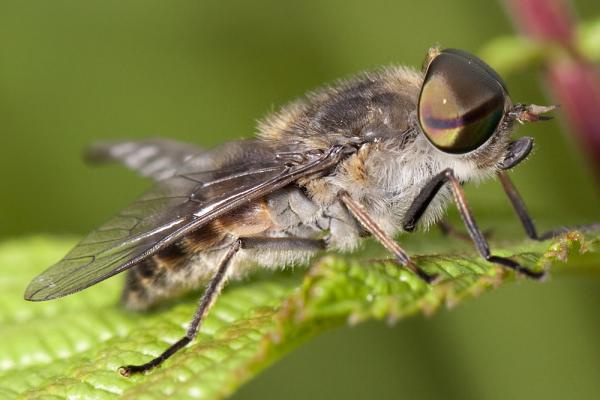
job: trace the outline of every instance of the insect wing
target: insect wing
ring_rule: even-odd
[[[285,186],[301,177],[327,169],[337,164],[342,153],[341,148],[337,145],[321,156],[303,164],[293,166],[277,161],[243,164],[228,170],[209,171],[176,175],[159,183],[113,219],[88,235],[60,261],[35,278],[26,289],[25,299],[35,301],[48,300],[77,292],[129,268],[190,232],[223,214]]]
[[[147,139],[149,140],[131,141],[103,142],[94,144],[86,151],[85,159],[92,164],[99,164],[111,162],[119,162],[142,175],[158,181],[174,176],[183,166],[190,165],[198,172],[210,168],[212,161],[210,156],[211,152],[186,143],[162,139]]]

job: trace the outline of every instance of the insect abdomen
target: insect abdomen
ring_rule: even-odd
[[[237,237],[249,237],[259,235],[273,227],[273,222],[265,202],[259,201],[243,207],[215,220],[195,231],[188,234],[178,241],[144,260],[127,272],[125,285],[122,295],[122,301],[127,308],[140,310],[149,308],[164,299],[175,297],[188,290],[196,287],[209,279],[217,265],[222,254]]]

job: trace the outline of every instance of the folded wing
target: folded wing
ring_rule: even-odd
[[[108,142],[96,143],[87,150],[85,156],[86,160],[92,163],[104,163],[114,161],[120,162],[129,168],[145,176],[158,181],[171,177],[186,164],[195,159],[196,164],[204,158],[206,166],[211,165],[210,152],[190,144],[164,139],[147,139],[149,140]]]
[[[60,261],[35,278],[26,289],[25,298],[36,302],[64,296],[86,288],[131,267],[192,231],[198,229],[215,218],[287,185],[301,177],[324,171],[336,165],[342,155],[341,147],[333,147],[326,152],[298,164],[283,162],[274,151],[267,157],[268,151],[261,149],[261,160],[250,161],[250,157],[233,156],[219,169],[212,171],[190,172],[180,172],[162,181],[111,220],[88,235]],[[236,166],[235,159],[241,160]],[[255,153],[258,149],[250,149]]]

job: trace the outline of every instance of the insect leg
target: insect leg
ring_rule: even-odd
[[[443,219],[435,223],[443,235],[453,237],[460,240],[465,241],[472,242],[471,238],[468,233],[462,231],[456,228],[450,223],[447,220]],[[491,230],[487,230],[483,232],[485,239],[489,239],[491,235]]]
[[[600,229],[600,223],[586,225],[569,228],[564,227],[548,231],[542,234],[538,234],[534,223],[530,216],[522,198],[512,181],[504,171],[497,172],[497,174],[502,186],[508,197],[523,226],[526,233],[532,240],[542,241],[559,235],[574,229],[587,231]]]
[[[483,234],[477,225],[467,203],[461,184],[456,178],[452,169],[446,169],[431,179],[425,186],[413,202],[408,211],[403,224],[403,228],[408,231],[412,231],[432,200],[445,183],[450,182],[454,199],[470,236],[482,257],[491,262],[517,271],[529,277],[538,279],[544,276],[543,272],[534,271],[522,266],[518,263],[510,259],[492,255],[490,251],[488,243]]]
[[[451,236],[460,240],[467,241],[471,240],[470,236],[466,233],[457,229],[451,224],[446,220],[441,220],[435,225],[437,225],[442,234],[447,236]]]
[[[339,198],[345,205],[350,212],[368,232],[372,234],[384,247],[394,255],[400,264],[404,266],[430,284],[436,276],[430,275],[415,265],[405,251],[388,235],[387,235],[369,215],[363,206],[352,198],[349,193],[342,191],[338,195]]]
[[[159,365],[193,340],[197,334],[199,326],[208,312],[221,291],[225,282],[229,266],[233,257],[241,248],[241,240],[237,239],[231,246],[226,254],[221,261],[216,273],[209,282],[200,301],[199,305],[184,337],[183,337],[169,347],[157,357],[147,363],[139,365],[131,365],[120,367],[119,372],[124,376],[130,376],[131,374],[144,372],[153,368]]]

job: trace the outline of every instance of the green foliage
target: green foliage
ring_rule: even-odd
[[[288,18],[289,5],[275,1],[221,5],[188,1],[170,9],[162,2],[98,2],[74,7],[48,2],[8,2],[0,16],[4,48],[2,74],[6,99],[1,109],[4,135],[2,165],[6,190],[1,208],[3,236],[43,230],[82,232],[115,210],[142,188],[118,172],[95,175],[76,163],[78,153],[88,142],[110,137],[158,135],[208,145],[252,131],[255,119],[273,104],[279,104],[320,83],[368,67],[393,62],[417,65],[427,47],[434,43],[472,50],[511,28],[500,17],[500,4],[473,1],[426,4],[376,2],[365,9],[363,2],[300,2]],[[330,327],[372,319],[394,321],[418,313],[432,314],[441,305],[452,305],[516,277],[481,261],[475,254],[455,251],[471,247],[449,240],[433,241],[411,242],[411,254],[430,254],[416,259],[430,271],[443,271],[446,281],[429,288],[392,264],[366,264],[371,255],[321,259],[305,274],[304,270],[258,275],[245,282],[230,284],[203,327],[199,339],[151,374],[124,379],[115,372],[121,364],[146,361],[181,336],[195,308],[198,293],[149,313],[129,313],[117,306],[121,283],[117,277],[66,299],[34,304],[22,300],[23,291],[29,280],[63,255],[75,241],[64,239],[38,238],[0,243],[0,398],[160,398],[172,393],[177,398],[219,398],[227,395],[298,345]],[[536,337],[546,357],[534,352],[516,354],[524,376],[520,384],[482,367],[467,376],[454,373],[468,361],[443,354],[453,369],[442,371],[446,378],[490,398],[495,387],[490,381],[510,382],[512,393],[535,393],[542,386],[559,398],[562,392],[584,394],[586,366],[594,366],[594,301],[563,303],[592,339],[580,345],[587,353],[573,353],[573,359],[564,356],[576,341],[542,331]],[[529,205],[546,224],[590,221],[597,213],[597,195],[575,153],[568,152],[555,125],[539,125],[538,154],[518,170]],[[559,242],[506,244],[494,243],[493,249],[538,267],[565,258],[568,249],[574,247],[568,264],[557,263],[554,275],[585,270],[599,271],[598,235],[583,242],[575,236]],[[531,69],[532,65],[555,55],[555,48],[536,45],[514,36],[494,39],[479,54],[502,74]],[[599,20],[580,26],[577,45],[591,61],[600,61]],[[485,197],[479,213],[503,223],[486,225],[502,231],[510,229],[490,187],[472,194]],[[531,101],[533,83],[518,85],[509,84],[522,101]],[[520,325],[518,334],[502,338],[507,349],[519,341],[528,327]],[[515,355],[510,352],[495,372],[514,369]],[[539,357],[544,368],[524,371],[525,360]],[[555,297],[546,299],[551,317],[561,314]],[[495,318],[488,315],[464,329],[476,329]],[[468,351],[470,344],[451,348],[455,354]],[[436,390],[437,398],[448,389],[441,383]],[[344,379],[358,381],[363,376],[357,374]],[[38,214],[42,193],[45,211]],[[483,354],[474,355],[478,369]],[[579,256],[577,247],[590,251]],[[561,352],[551,346],[560,343]]]
[[[120,285],[119,279],[111,279],[81,293],[59,300],[42,303],[29,303],[22,300],[22,292],[30,279],[62,255],[73,244],[72,240],[40,238],[5,242],[0,248],[0,265],[3,271],[0,287],[0,397],[60,398],[81,396],[87,398],[163,398],[169,394],[179,398],[222,398],[304,341],[329,328],[347,323],[354,324],[370,319],[394,321],[419,313],[431,314],[442,305],[452,306],[463,300],[508,281],[523,279],[483,261],[475,254],[450,252],[435,256],[420,256],[415,260],[428,271],[440,274],[441,282],[433,286],[428,286],[408,272],[389,262],[327,256],[316,262],[308,271],[260,273],[245,282],[231,284],[217,302],[196,341],[150,374],[125,379],[116,372],[120,365],[147,361],[180,337],[195,308],[197,298],[190,296],[149,313],[131,313],[120,308],[117,301]],[[554,241],[539,243],[529,241],[497,250],[498,254],[512,256],[533,268],[548,268],[557,261],[565,261],[570,256],[569,263],[556,265],[552,272],[575,271],[600,266],[600,236],[571,233]]]
[[[543,43],[535,42],[523,36],[504,36],[496,38],[488,43],[480,52],[480,56],[487,62],[494,67],[497,72],[504,76],[517,70],[529,69],[533,66],[542,64],[542,62],[557,56],[561,56],[565,50],[554,44],[550,43]],[[590,62],[598,62],[600,59],[600,20],[596,19],[578,26],[575,43],[582,55],[586,57]]]

